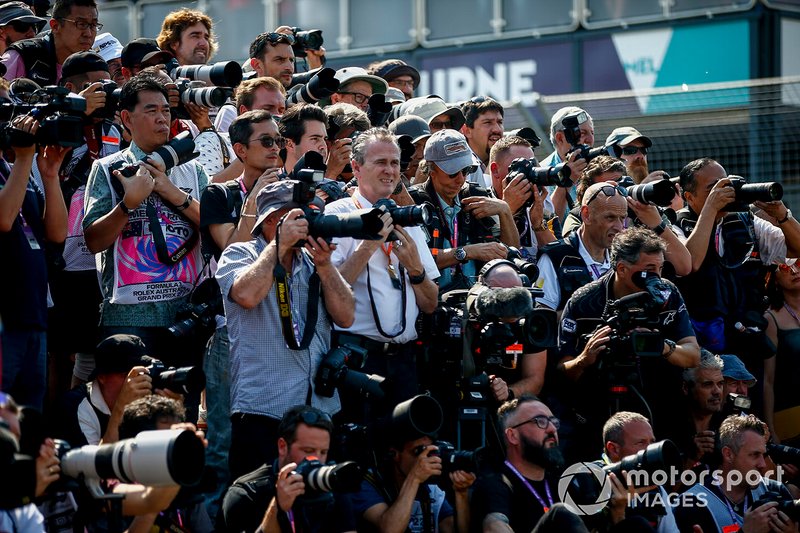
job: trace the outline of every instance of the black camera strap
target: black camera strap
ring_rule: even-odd
[[[407,323],[406,317],[407,291],[405,279],[405,269],[401,264],[399,267],[399,277],[401,296],[402,301],[401,308],[402,317],[401,321],[401,325],[398,331],[393,334],[389,334],[384,331],[382,327],[373,296],[371,284],[370,267],[368,261],[366,266],[367,272],[367,279],[368,295],[371,307],[373,318],[379,333],[386,338],[396,338],[405,331]]]
[[[277,256],[273,274],[282,332],[286,345],[292,350],[304,350],[309,347],[315,330],[318,317],[318,305],[320,294],[320,278],[315,269],[309,280],[306,320],[301,340],[298,344],[295,333],[289,284],[288,274]],[[278,223],[275,239],[277,249],[279,244],[279,231],[285,217]]]
[[[172,266],[180,262],[195,246],[199,238],[198,231],[193,229],[188,239],[181,243],[174,252],[170,253],[167,247],[166,241],[156,209],[154,200],[151,195],[146,201],[146,211],[149,222],[149,226],[153,239],[159,261],[165,265]]]

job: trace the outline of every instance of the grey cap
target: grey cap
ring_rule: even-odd
[[[14,21],[18,21],[35,25],[37,31],[40,31],[47,21],[46,19],[36,16],[28,4],[17,1],[13,1],[0,5],[0,26],[4,26]]]
[[[407,100],[405,96],[401,90],[394,87],[388,87],[385,98],[389,102],[393,104],[398,103],[403,103]]]
[[[407,135],[411,138],[413,143],[431,136],[431,131],[426,121],[419,117],[414,115],[405,115],[392,122],[388,127],[391,133],[398,135]]]
[[[443,129],[431,135],[426,145],[424,152],[424,160],[433,162],[447,174],[453,174],[461,170],[474,164],[472,152],[464,135],[457,131],[450,129]]]
[[[400,115],[415,115],[420,117],[430,124],[433,119],[443,114],[450,116],[452,123],[452,129],[457,130],[461,128],[465,122],[464,114],[459,107],[450,107],[440,98],[435,96],[413,98],[401,104]]]
[[[625,146],[638,139],[642,140],[646,147],[652,147],[652,140],[646,136],[642,135],[639,131],[632,127],[621,127],[613,130],[606,140],[605,145],[607,147],[614,145]]]
[[[340,88],[351,82],[358,81],[364,81],[370,84],[373,89],[373,94],[386,94],[388,87],[387,82],[380,77],[368,74],[366,70],[360,67],[346,67],[336,71],[335,77],[340,83]]]
[[[294,207],[298,205],[292,202],[294,186],[298,182],[294,180],[280,180],[280,181],[269,183],[260,190],[256,198],[257,210],[257,219],[251,233],[254,238],[261,234],[261,225],[271,214],[285,207]]]
[[[724,366],[722,372],[723,377],[729,378],[738,381],[746,382],[747,388],[754,386],[757,380],[747,369],[742,361],[736,355],[730,354],[721,354],[720,357],[723,361]]]

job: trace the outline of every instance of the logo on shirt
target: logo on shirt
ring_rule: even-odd
[[[575,320],[567,318],[565,318],[562,322],[562,329],[567,332],[570,333],[575,333],[575,332],[577,328],[577,324]]]

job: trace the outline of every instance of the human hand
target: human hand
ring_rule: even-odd
[[[422,450],[408,475],[410,478],[414,479],[420,484],[425,482],[431,477],[441,475],[442,471],[442,465],[441,458],[437,455],[431,455],[431,453],[437,451],[438,447],[434,445],[426,445]]]
[[[70,147],[65,147],[57,145],[51,145],[49,146],[43,146],[39,148],[39,153],[37,159],[37,166],[43,180],[57,180],[59,177],[59,171],[65,157],[73,149]]]
[[[544,201],[550,193],[546,188],[542,188],[541,193],[538,186],[534,186],[532,189],[533,202],[529,209],[528,215],[532,225],[535,227],[544,222]]]
[[[710,192],[704,205],[703,210],[707,208],[716,214],[731,202],[735,201],[735,189],[730,186],[731,182],[727,177],[722,179],[718,180]]]
[[[508,250],[506,246],[501,243],[495,242],[490,242],[488,243],[481,243],[468,245],[464,246],[464,249],[467,253],[467,258],[470,260],[477,260],[487,262],[496,259],[505,259],[508,254]]]
[[[102,82],[96,82],[91,84],[77,94],[85,99],[86,103],[86,109],[83,113],[87,116],[90,116],[95,110],[103,108],[105,106],[106,98],[106,94],[104,90],[102,90]]]
[[[308,237],[308,220],[306,219],[302,210],[298,208],[294,208],[285,215],[278,234],[279,247],[278,251],[279,257],[285,257],[286,254],[291,253],[293,249],[298,242],[305,241]]]
[[[785,219],[788,214],[788,210],[781,200],[768,202],[759,201],[755,202],[754,205],[765,212],[777,222]]]
[[[494,375],[489,375],[489,381],[492,393],[496,401],[503,402],[507,400],[509,395],[509,388],[507,383],[501,378]]]
[[[153,177],[146,168],[140,165],[133,177],[124,177],[118,170],[113,171],[114,176],[120,181],[123,187],[124,193],[122,200],[129,209],[135,209],[153,192],[155,185],[155,181]]]
[[[656,206],[640,202],[628,196],[627,201],[628,205],[635,214],[638,219],[650,229],[657,227],[661,222],[662,218]]]
[[[305,484],[301,475],[293,472],[298,464],[293,462],[284,466],[279,472],[276,484],[276,497],[280,508],[285,512],[290,511],[297,497],[305,493]]]
[[[320,50],[306,49],[305,50],[307,60],[307,64],[309,69],[313,69],[318,68],[324,66],[326,61],[325,56],[326,51],[324,47],[320,47]]]
[[[114,409],[121,411],[129,404],[138,399],[151,394],[152,390],[152,379],[147,370],[144,366],[135,366],[129,371],[114,405]]]
[[[60,461],[56,455],[55,444],[52,439],[48,438],[40,445],[39,454],[36,459],[35,463],[36,473],[36,483],[35,496],[38,497],[42,496],[49,485],[58,480],[61,472]]]
[[[461,200],[463,208],[477,218],[484,218],[489,216],[498,215],[505,213],[511,214],[512,212],[509,205],[505,201],[495,198],[479,196],[473,196]]]
[[[192,102],[184,102],[184,107],[190,119],[201,132],[204,128],[214,127],[209,116],[209,108]]]
[[[415,242],[402,226],[394,225],[394,232],[397,238],[392,247],[392,253],[394,253],[400,262],[412,276],[421,274],[424,270]]]
[[[586,366],[594,364],[601,353],[607,349],[606,345],[610,340],[610,335],[612,331],[611,327],[606,325],[601,327],[594,332],[589,339],[580,355],[577,358],[581,365],[585,365]]]
[[[778,512],[777,507],[777,502],[770,502],[753,509],[748,509],[744,516],[744,523],[742,529],[748,533],[768,533],[772,531],[773,517],[777,516]]]
[[[314,263],[317,269],[322,269],[331,266],[331,254],[336,248],[336,243],[328,243],[324,238],[309,236],[305,245],[306,250],[311,254]]]
[[[452,472],[449,475],[453,489],[457,493],[465,493],[473,485],[477,478],[476,474],[460,470]]]
[[[576,183],[587,166],[587,161],[584,159],[579,157],[581,152],[578,149],[570,153],[565,161],[566,165],[570,170],[570,180],[574,183]]]
[[[326,166],[325,177],[329,179],[336,180],[351,159],[352,151],[351,152],[352,139],[348,138],[343,138],[332,141],[326,162]]]
[[[779,511],[770,518],[771,527],[773,532],[780,533],[799,533],[798,524],[782,511]]]
[[[164,199],[170,192],[174,192],[177,188],[169,179],[166,174],[165,166],[163,162],[148,159],[141,162],[141,167],[145,168],[150,174],[153,179],[154,183],[153,191]]]
[[[715,432],[709,430],[700,432],[694,435],[693,439],[696,451],[696,455],[695,458],[699,460],[703,456],[708,453],[713,453],[715,449]]]
[[[198,429],[195,425],[189,422],[178,422],[180,423],[175,423],[170,426],[170,429],[175,430],[188,430],[194,432],[195,436],[202,441],[205,448],[208,446],[208,442],[203,431]]]
[[[516,213],[527,202],[531,195],[533,187],[530,181],[521,173],[517,173],[514,178],[507,183],[503,189],[503,199],[508,205],[512,213]]]
[[[11,128],[23,134],[12,136],[12,146],[17,159],[27,158],[32,159],[35,149],[35,141],[34,136],[38,130],[39,124],[35,118],[29,115],[21,115],[14,118],[11,122]]]

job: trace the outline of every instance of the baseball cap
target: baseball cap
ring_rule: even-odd
[[[123,373],[127,374],[134,366],[146,364],[146,347],[140,337],[127,334],[116,334],[105,339],[98,344],[95,351],[95,368],[88,378],[92,380],[99,375],[104,374]]]
[[[122,50],[123,48],[120,42],[110,33],[106,32],[98,35],[91,50],[92,51],[97,53],[107,62],[121,57]]]
[[[406,101],[406,97],[401,90],[394,87],[388,87],[386,94],[386,101],[393,104],[398,103],[402,103]]]
[[[258,217],[251,232],[252,237],[258,237],[261,233],[261,225],[271,214],[285,207],[293,207],[297,205],[292,202],[293,196],[294,185],[300,182],[294,180],[282,180],[265,185],[259,192],[256,199]]]
[[[474,164],[472,152],[464,135],[457,131],[449,129],[444,129],[438,131],[429,137],[424,152],[424,159],[433,162],[447,174],[453,174],[461,170]]]
[[[174,57],[168,52],[160,49],[155,39],[143,38],[139,38],[131,41],[123,48],[121,53],[122,67],[131,68],[139,66],[148,61],[152,65],[165,63]],[[150,61],[154,59],[158,59],[155,61]]]
[[[606,140],[605,145],[607,147],[614,145],[624,146],[629,144],[635,140],[641,139],[647,148],[652,147],[652,140],[646,136],[642,135],[639,131],[632,127],[621,127],[613,130]]]
[[[364,81],[370,84],[373,89],[373,94],[385,94],[389,86],[383,78],[368,74],[366,70],[360,67],[346,67],[336,71],[335,77],[340,83],[340,88],[351,82],[358,81]]]
[[[723,354],[719,356],[723,361],[724,366],[722,372],[723,377],[729,378],[738,381],[742,381],[746,382],[748,388],[754,386],[756,382],[756,378],[749,372],[742,361],[736,355],[730,354]]]
[[[35,16],[33,11],[28,4],[18,1],[14,1],[0,5],[0,26],[4,26],[14,21],[18,21],[35,25],[37,32],[44,26],[47,20],[43,18]]]
[[[90,72],[101,71],[108,72],[109,68],[106,62],[98,53],[90,51],[77,52],[67,57],[62,66],[62,78],[68,78],[73,76]]]
[[[418,70],[399,59],[390,59],[381,62],[372,69],[370,73],[380,77],[387,81],[390,81],[400,76],[407,75],[413,79],[413,88],[416,89],[420,83],[420,75]]]
[[[420,117],[413,115],[405,115],[392,122],[388,127],[391,133],[398,135],[408,135],[411,139],[413,143],[431,136],[431,131],[427,123]]]
[[[403,104],[401,104],[400,115],[415,115],[422,118],[429,124],[437,117],[443,114],[448,115],[451,119],[453,129],[458,130],[466,122],[462,111],[456,107],[450,107],[438,96],[432,95],[427,97],[419,97],[410,99]]]

